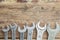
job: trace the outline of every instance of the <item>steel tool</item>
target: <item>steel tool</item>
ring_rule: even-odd
[[[27,24],[26,27],[28,31],[27,38],[27,40],[32,40],[33,31],[35,27],[35,26],[34,22],[33,24],[30,28]]]
[[[8,33],[9,29],[10,29],[8,25],[7,24],[7,28],[3,28],[2,30],[4,33],[5,40],[8,40]]]
[[[16,34],[17,24],[15,23],[10,25],[12,33],[12,40],[16,40]]]
[[[37,40],[42,40],[43,33],[46,31],[46,23],[44,27],[39,26],[40,22],[40,21],[36,24],[37,34]]]
[[[57,34],[59,31],[59,25],[60,24],[56,23],[56,29],[52,29],[50,28],[50,24],[48,24],[47,31],[49,35],[48,36],[48,40],[55,40],[55,38]]]
[[[20,34],[20,40],[24,40],[24,32],[26,32],[26,27],[24,25],[24,29],[21,29],[18,25],[18,31]]]

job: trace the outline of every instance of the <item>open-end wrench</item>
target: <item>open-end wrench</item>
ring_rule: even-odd
[[[50,28],[50,24],[48,24],[47,31],[49,35],[48,36],[48,40],[55,40],[55,37],[59,31],[59,24],[56,23],[56,29],[52,29]]]
[[[44,27],[39,26],[40,22],[40,21],[36,24],[37,34],[37,40],[42,40],[43,33],[46,31],[46,23]]]
[[[32,40],[32,36],[34,28],[35,28],[35,24],[33,22],[33,24],[30,28],[27,24],[26,27],[28,31],[27,40]]]
[[[15,23],[10,25],[12,33],[12,40],[16,40],[16,34],[17,24]]]
[[[21,29],[18,25],[18,31],[20,34],[20,40],[24,40],[24,32],[26,32],[26,27],[24,25],[24,29]]]
[[[8,40],[8,33],[9,29],[10,29],[8,25],[7,24],[7,28],[3,28],[2,30],[4,33],[5,40]]]

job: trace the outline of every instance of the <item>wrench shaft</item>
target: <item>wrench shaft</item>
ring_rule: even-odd
[[[16,40],[16,31],[14,30],[12,30],[12,40]]]
[[[24,33],[20,33],[20,40],[24,40]]]
[[[37,31],[37,40],[42,40],[43,32],[39,31]]]
[[[33,30],[28,30],[28,33],[27,40],[32,40],[32,38]]]
[[[48,36],[48,40],[55,40],[55,34],[54,36],[50,35]]]
[[[5,34],[5,40],[8,40],[8,32],[5,32],[4,36]]]

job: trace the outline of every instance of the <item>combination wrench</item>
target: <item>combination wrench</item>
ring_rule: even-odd
[[[12,40],[16,40],[16,34],[17,24],[15,22],[14,24],[10,24],[10,26],[12,33]]]
[[[30,28],[27,24],[26,27],[28,31],[27,38],[27,40],[32,40],[32,36],[34,28],[35,28],[35,23],[33,23],[33,24]]]
[[[40,21],[36,24],[37,34],[37,40],[42,40],[43,33],[46,31],[46,23],[44,27],[39,26],[40,22]]]
[[[7,24],[7,28],[3,28],[2,30],[4,33],[5,40],[8,40],[8,33],[9,29],[10,29],[8,25]]]
[[[56,36],[58,32],[59,34],[59,25],[60,24],[56,23],[56,28],[55,29],[51,29],[50,26],[50,25],[49,23],[47,29],[48,35],[48,40],[55,40],[55,36]]]
[[[24,25],[24,29],[21,29],[18,25],[18,31],[20,34],[20,40],[24,40],[24,32],[26,32],[26,27]]]

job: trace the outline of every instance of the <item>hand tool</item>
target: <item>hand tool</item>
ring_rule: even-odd
[[[57,34],[59,31],[59,25],[60,24],[56,23],[56,28],[55,29],[51,29],[50,26],[50,25],[49,23],[47,29],[48,35],[48,40],[55,40],[55,38]]]
[[[7,24],[7,28],[3,28],[2,30],[4,33],[5,40],[8,40],[8,33],[9,29],[10,29],[8,25]]]
[[[28,31],[27,38],[27,40],[32,40],[33,31],[35,27],[35,26],[34,22],[33,24],[30,28],[27,24],[26,27]]]
[[[42,40],[43,33],[46,31],[46,23],[44,27],[39,26],[40,22],[40,21],[36,24],[37,34],[37,40]]]
[[[12,40],[16,40],[16,34],[17,24],[15,22],[14,24],[10,24],[11,29],[12,33]]]
[[[24,32],[26,32],[26,27],[24,25],[24,29],[21,29],[18,25],[18,31],[20,34],[20,40],[24,40]]]

